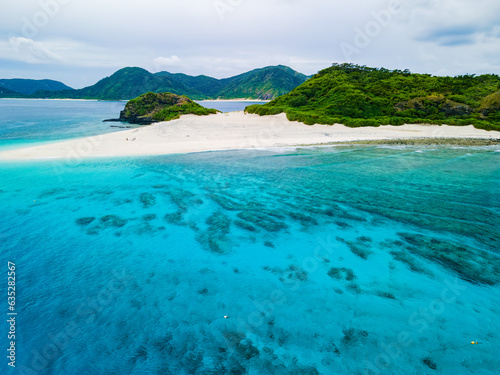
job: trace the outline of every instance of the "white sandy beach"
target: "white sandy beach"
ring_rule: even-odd
[[[301,123],[287,121],[285,114],[261,117],[257,115],[234,112],[207,116],[186,115],[177,120],[153,124],[149,126],[92,137],[71,140],[0,152],[0,160],[46,159],[67,158],[153,155],[239,149],[263,148],[328,144],[362,140],[376,140],[426,138],[483,138],[500,139],[500,132],[476,129],[472,126],[459,127],[455,126],[415,125],[350,128],[338,124],[333,126],[321,125],[308,126]]]

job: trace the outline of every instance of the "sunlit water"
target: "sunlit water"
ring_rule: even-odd
[[[137,158],[98,159],[64,162],[0,163],[0,259],[5,268],[5,285],[8,260],[17,264],[17,369],[31,374],[497,374],[500,367],[498,356],[500,303],[499,272],[500,176],[498,148],[404,147],[400,148],[368,146],[277,150],[217,152]]]

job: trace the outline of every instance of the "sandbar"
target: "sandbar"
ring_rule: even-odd
[[[399,126],[390,126],[351,128],[339,124],[331,125],[317,125],[309,126],[302,123],[288,121],[285,114],[270,116],[261,116],[239,112],[232,112],[206,116],[186,115],[174,121],[157,123],[147,126],[96,136],[69,140],[0,152],[0,160],[61,159],[70,159],[90,157],[116,157],[157,155],[243,149],[263,149],[290,146],[305,146],[341,143],[356,141],[435,138],[453,138],[500,139],[500,132],[476,129],[472,126],[422,125],[411,124]]]

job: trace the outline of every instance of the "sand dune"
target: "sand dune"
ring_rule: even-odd
[[[308,126],[301,123],[288,121],[284,114],[262,117],[241,112],[233,112],[207,116],[186,115],[177,120],[155,124],[131,130],[127,130],[93,137],[72,140],[0,152],[0,160],[96,157],[153,155],[236,149],[263,148],[289,146],[314,145],[361,140],[373,140],[427,138],[500,138],[500,132],[475,129],[472,125],[467,127],[425,125],[383,126],[379,127],[349,128],[339,124],[331,126],[321,125]]]

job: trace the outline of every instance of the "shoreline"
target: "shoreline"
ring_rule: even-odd
[[[377,145],[400,146],[461,146],[468,147],[493,146],[500,145],[500,138],[414,138],[412,139],[396,139],[376,140],[352,141],[345,144],[351,145]]]
[[[61,98],[10,98],[4,97],[6,98],[0,98],[0,100],[36,100],[40,101],[44,100],[59,101],[87,101],[108,102],[127,102],[133,99],[112,100],[94,99],[83,99]],[[267,103],[271,100],[254,99],[205,99],[201,100],[192,100],[195,102],[250,102]]]
[[[270,102],[270,100],[254,99],[205,99],[201,100],[193,100],[196,102],[251,102],[266,103]]]
[[[79,101],[100,102],[128,102],[128,100],[111,100],[91,99],[81,99],[61,98],[0,98],[0,100],[24,100],[45,101]]]
[[[306,125],[302,123],[289,121],[284,114],[263,117],[242,112],[231,112],[205,116],[185,115],[176,120],[95,136],[8,150],[0,152],[0,161],[50,159],[63,159],[72,160],[91,157],[125,157],[176,154],[210,151],[220,151],[250,149],[264,149],[290,147],[334,146],[345,144],[360,144],[391,143],[397,145],[434,140],[439,140],[462,139],[460,146],[473,141],[496,145],[500,143],[500,132],[476,129],[472,126],[459,126],[410,124],[398,126],[388,125],[377,127],[350,128],[340,124],[330,125]]]

